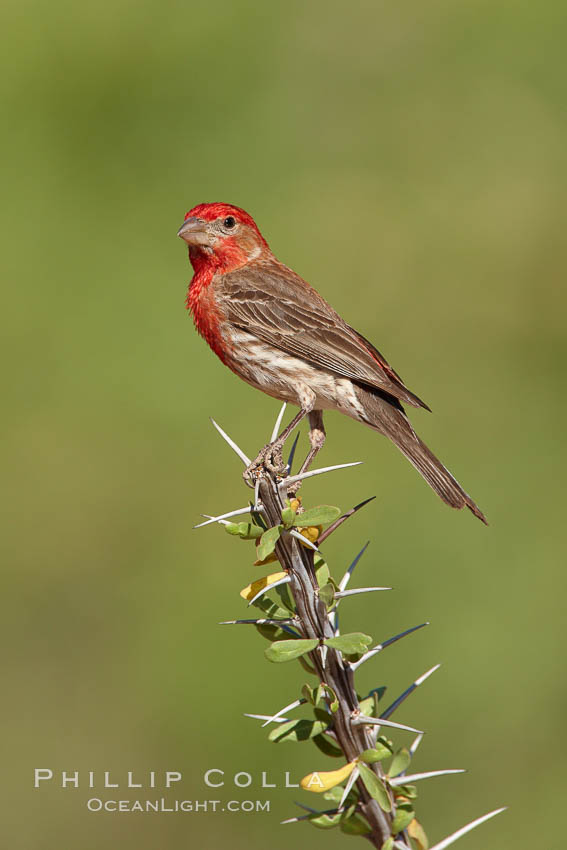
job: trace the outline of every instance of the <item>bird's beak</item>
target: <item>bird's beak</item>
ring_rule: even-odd
[[[190,246],[211,246],[212,242],[211,236],[208,230],[207,222],[195,217],[191,217],[186,219],[177,234],[182,239]]]

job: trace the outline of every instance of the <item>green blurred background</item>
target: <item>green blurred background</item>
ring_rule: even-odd
[[[1,90],[9,112],[3,133],[3,360],[5,625],[10,656],[4,690],[6,738],[3,846],[39,850],[118,848],[343,846],[357,839],[278,822],[295,811],[293,799],[314,803],[306,792],[258,789],[262,769],[277,781],[328,765],[312,748],[270,744],[243,711],[270,713],[294,698],[306,675],[294,664],[281,668],[263,661],[264,642],[244,627],[230,631],[216,622],[247,614],[237,591],[257,575],[250,549],[214,528],[192,531],[200,513],[234,509],[247,498],[238,461],[214,433],[207,417],[214,416],[250,454],[266,441],[279,406],[224,370],[193,330],[183,302],[191,271],[176,232],[187,209],[204,200],[232,201],[252,212],[277,255],[312,282],[349,321],[377,345],[435,413],[414,412],[415,426],[487,512],[491,527],[444,507],[391,445],[349,420],[330,414],[324,463],[362,459],[365,465],[304,487],[304,499],[350,505],[375,493],[378,498],[328,543],[326,554],[337,577],[367,538],[373,541],[358,571],[358,584],[393,584],[395,592],[344,604],[343,628],[368,631],[378,640],[428,618],[433,624],[362,668],[360,691],[385,683],[391,699],[434,662],[444,666],[400,711],[399,720],[428,730],[415,768],[468,767],[468,775],[422,783],[419,813],[432,842],[493,807],[511,808],[458,847],[564,847],[556,800],[564,786],[565,694],[563,657],[565,608],[563,484],[565,392],[565,5],[558,2],[304,2],[24,2],[4,3]],[[183,798],[271,799],[270,814],[88,814],[88,789],[31,788],[33,767],[73,770],[183,770]],[[206,790],[201,776],[211,766],[255,775],[251,789]]]

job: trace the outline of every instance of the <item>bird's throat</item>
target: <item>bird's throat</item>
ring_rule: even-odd
[[[213,247],[195,246],[189,246],[189,257],[196,275],[209,273],[212,277],[215,272],[228,273],[237,269],[246,264],[250,259],[246,244],[242,245],[234,238],[225,238],[221,245]]]
[[[189,286],[186,301],[187,309],[191,312],[195,326],[198,332],[222,361],[226,363],[226,349],[220,331],[220,324],[221,318],[214,292],[213,282],[215,271],[214,267],[201,266],[195,273]]]
[[[222,246],[222,251],[208,248],[189,246],[189,257],[195,273],[191,281],[187,295],[186,305],[192,314],[196,329],[222,361],[226,364],[228,352],[226,343],[221,333],[222,317],[214,294],[214,280],[216,275],[223,275],[235,270],[246,264],[250,259],[246,250],[246,246],[240,245],[236,239],[225,239]]]

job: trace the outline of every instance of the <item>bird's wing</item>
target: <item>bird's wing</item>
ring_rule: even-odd
[[[374,346],[343,321],[318,293],[294,272],[276,261],[252,263],[219,277],[215,283],[215,294],[228,321],[236,327],[289,354],[301,357],[316,366],[378,389],[414,406],[429,408],[403,384],[401,379]]]

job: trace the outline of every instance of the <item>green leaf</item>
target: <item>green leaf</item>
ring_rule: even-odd
[[[323,797],[324,799],[332,802],[339,803],[342,797],[344,790],[343,785],[339,785],[334,787],[323,793]]]
[[[396,835],[400,832],[406,829],[411,822],[415,818],[415,813],[411,807],[407,805],[399,805],[391,826],[392,834]]]
[[[318,706],[314,706],[313,713],[315,717],[322,721],[325,720],[327,721],[327,725],[329,725],[331,720],[329,713],[326,707],[325,708]]]
[[[318,688],[312,689],[309,684],[304,684],[301,689],[301,693],[304,698],[313,705],[317,702],[315,701],[314,695],[318,690]]]
[[[317,706],[318,704],[323,702],[325,696],[330,690],[334,697],[334,693],[326,684],[322,683],[316,687],[311,688],[306,684],[302,690],[302,692],[305,697],[313,706]],[[326,703],[324,703],[324,707],[326,708]]]
[[[342,832],[351,835],[366,835],[372,832],[372,829],[364,817],[359,814],[354,814],[348,818],[345,817],[340,823],[340,828]]]
[[[341,784],[334,787],[323,793],[323,797],[324,799],[338,804],[342,798],[344,792],[344,788]]]
[[[284,631],[279,627],[269,624],[257,624],[255,627],[258,633],[267,640],[271,642],[277,641],[292,640],[294,639],[292,635]]]
[[[295,720],[288,721],[272,729],[267,739],[272,742],[288,741],[293,742],[300,742],[308,740],[322,734],[328,726],[326,722],[311,720],[307,718],[303,718]]]
[[[343,785],[338,785],[325,792],[322,795],[325,800],[333,802],[337,804],[341,801],[344,791]],[[358,798],[356,794],[356,789],[353,787],[347,796],[346,802],[351,801],[350,805],[340,813],[345,817],[350,817],[355,811]]]
[[[372,637],[363,633],[351,633],[324,640],[325,645],[340,651],[347,655],[358,654],[363,654],[372,642]]]
[[[411,756],[409,752],[406,748],[402,748],[397,751],[393,758],[388,771],[388,775],[391,777],[395,777],[407,769],[411,761]]]
[[[259,609],[266,614],[267,618],[274,619],[289,618],[289,612],[279,606],[268,597],[265,595],[254,602],[253,606]]]
[[[338,812],[331,815],[328,814],[314,815],[308,819],[308,822],[321,829],[330,829],[338,826],[343,816],[343,812]]]
[[[330,575],[329,568],[325,561],[320,557],[315,562],[315,568],[317,581],[320,588],[327,584],[329,580]]]
[[[414,801],[417,797],[417,789],[415,785],[401,785],[395,787],[394,791],[395,797],[404,797]]]
[[[339,708],[339,702],[335,693],[331,686],[322,682],[316,688],[312,688],[305,684],[301,689],[302,694],[308,702],[315,706],[322,705],[318,710],[328,717],[327,708],[334,713]]]
[[[338,701],[335,692],[330,686],[323,682],[317,687],[312,689],[306,684],[302,690],[302,692],[305,697],[312,705],[316,706],[321,703],[325,713],[327,713],[327,708],[334,714],[338,708]]]
[[[386,691],[386,687],[381,687],[374,689],[363,699],[359,702],[361,713],[367,716],[378,716],[378,703]]]
[[[331,757],[344,757],[343,753],[329,738],[322,734],[312,737],[313,742],[322,753]],[[340,801],[340,797],[342,794],[342,788],[341,793],[337,802]]]
[[[329,524],[333,522],[340,516],[341,512],[340,508],[326,505],[311,508],[297,515],[293,525],[305,527]]]
[[[326,692],[327,703],[329,708],[332,713],[336,713],[338,709],[338,700],[336,696],[335,691],[330,686],[324,683],[320,686]]]
[[[290,591],[290,587],[289,583],[285,583],[277,586],[274,590],[283,605],[290,613],[295,614],[296,612],[295,606]]]
[[[236,536],[240,536],[240,529],[241,525],[248,525],[244,523],[239,523],[229,522],[223,526],[225,530],[228,534]]]
[[[370,795],[377,801],[382,809],[387,812],[391,811],[391,802],[386,787],[374,772],[363,762],[359,762],[360,775],[365,786]]]
[[[327,705],[334,714],[338,707],[338,702],[334,690],[324,682],[313,689],[307,684],[302,687],[302,694],[312,705],[316,706],[321,702],[326,711]]]
[[[296,512],[291,507],[287,507],[282,510],[282,522],[285,529],[293,527],[296,516]]]
[[[367,749],[360,754],[360,759],[369,764],[378,762],[391,756],[391,749],[382,744],[377,742],[376,747],[371,749]]]
[[[389,837],[383,844],[381,848],[381,850],[393,850],[394,844],[394,837]]]
[[[334,603],[335,597],[335,590],[333,585],[331,582],[327,582],[324,586],[320,588],[319,593],[319,597],[325,605],[326,607],[330,607]]]
[[[292,660],[313,650],[318,644],[318,639],[305,639],[277,641],[265,649],[265,655],[268,660],[277,663],[284,662]]]
[[[379,717],[381,710],[379,704],[381,697],[381,693],[380,695],[376,689],[372,693],[373,707],[373,711],[372,716]]]
[[[224,526],[226,532],[232,535],[237,536],[244,540],[256,539],[262,536],[263,532],[263,529],[252,523],[241,522],[237,523],[230,523]]]
[[[259,560],[263,560],[274,551],[276,543],[279,538],[282,528],[282,526],[276,526],[269,529],[262,534],[259,545],[257,549],[257,556]]]
[[[321,684],[311,689],[308,684],[302,688],[302,692],[306,699],[314,706],[321,700],[322,695]]]

